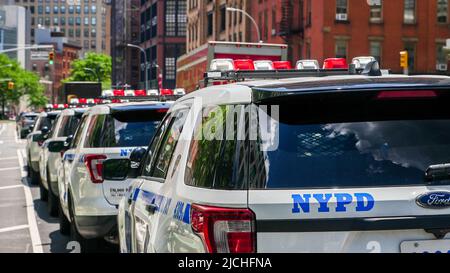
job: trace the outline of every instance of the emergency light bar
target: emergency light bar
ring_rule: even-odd
[[[380,76],[383,74],[381,70],[377,61],[372,61],[363,69],[355,67],[355,64],[350,64],[348,69],[339,68],[337,69],[322,69],[282,70],[250,70],[228,71],[210,71],[204,73],[204,85],[208,86],[209,83],[213,83],[219,81],[241,82],[246,80],[265,79],[282,79],[302,77],[324,77],[329,76],[352,75]]]

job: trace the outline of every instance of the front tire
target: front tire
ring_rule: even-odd
[[[59,219],[59,224],[60,232],[62,235],[66,235],[66,236],[71,234],[71,225],[69,221],[65,215],[62,209],[61,205],[59,205],[58,215]]]
[[[28,167],[31,180],[31,184],[34,185],[39,185],[40,183],[40,176],[39,172],[34,171],[31,165],[28,166]]]
[[[46,189],[45,188],[42,184],[42,182],[39,183],[40,193],[40,200],[43,201],[48,201],[48,199],[49,191]]]

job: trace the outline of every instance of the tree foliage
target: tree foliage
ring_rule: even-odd
[[[28,100],[29,106],[39,107],[43,106],[47,103],[47,99],[44,94],[44,87],[39,82],[39,76],[32,72],[23,69],[17,61],[10,59],[6,54],[0,54],[0,92],[4,93],[7,102],[18,103],[21,97],[28,94]],[[14,89],[9,91],[7,87],[9,79],[14,83]]]
[[[112,61],[111,57],[107,55],[90,52],[86,54],[85,59],[80,59],[76,60],[72,63],[72,67],[71,76],[65,79],[64,82],[75,81],[98,81],[98,77],[102,83],[102,89],[110,89],[111,85]]]

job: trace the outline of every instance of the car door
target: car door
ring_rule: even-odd
[[[157,225],[167,217],[172,203],[169,195],[168,195],[170,184],[167,179],[170,165],[176,160],[172,158],[182,131],[184,123],[189,113],[188,107],[172,112],[164,122],[160,128],[159,136],[153,141],[149,151],[149,155],[142,170],[142,183],[137,194],[135,193],[136,198],[134,210],[135,248],[136,252],[157,252],[156,241],[158,239],[165,240],[159,237],[165,234],[157,234]]]
[[[63,175],[63,181],[62,185],[59,185],[60,194],[60,198],[62,201],[62,205],[66,213],[68,208],[68,198],[69,184],[72,177],[73,173],[77,171],[74,167],[75,163],[79,160],[79,155],[77,155],[77,151],[81,144],[83,140],[84,133],[88,124],[90,120],[89,115],[87,114],[82,117],[79,126],[75,134],[69,149],[65,153],[63,157],[63,167],[64,171]],[[68,213],[65,215],[69,216]]]

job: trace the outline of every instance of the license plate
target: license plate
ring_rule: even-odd
[[[401,243],[400,248],[402,253],[450,253],[450,240],[423,240],[421,241],[405,241]]]

